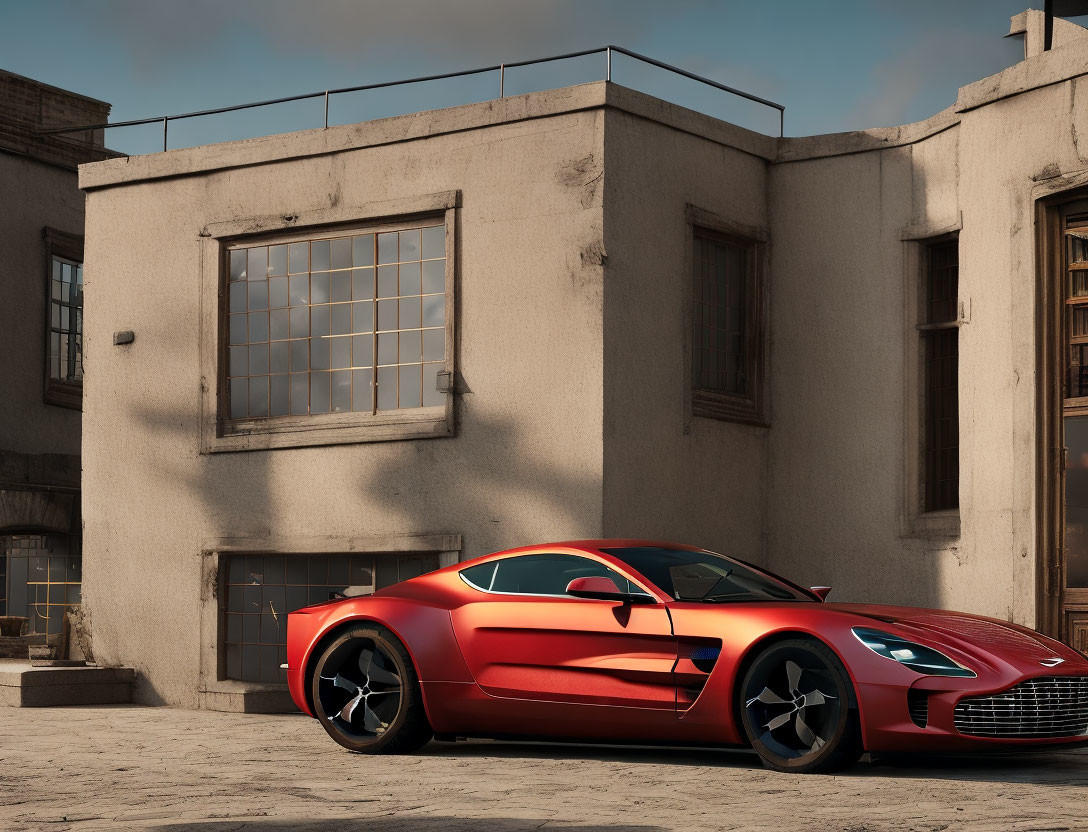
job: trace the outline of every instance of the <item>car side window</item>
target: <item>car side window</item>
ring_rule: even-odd
[[[643,593],[642,589],[628,582],[626,578],[602,564],[587,558],[561,554],[540,554],[510,557],[471,567],[460,572],[461,576],[471,585],[484,591],[506,593],[563,596],[570,581],[580,577],[610,577],[621,591]]]

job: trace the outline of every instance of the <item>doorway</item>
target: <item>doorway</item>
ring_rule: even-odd
[[[1088,200],[1080,193],[1041,202],[1039,282],[1039,407],[1040,515],[1039,534],[1041,575],[1038,609],[1039,629],[1082,651],[1088,651]]]

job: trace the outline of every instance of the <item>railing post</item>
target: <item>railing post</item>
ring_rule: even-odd
[[[779,110],[780,114],[780,138],[784,138],[784,108]]]
[[[168,125],[169,117],[163,117],[163,149],[164,153],[167,149],[168,133]]]
[[[504,64],[500,64],[500,98],[504,98],[504,82],[505,66]]]
[[[610,45],[606,49],[606,81],[611,82],[612,49]]]
[[[329,125],[328,117],[329,115],[329,91],[326,89],[324,97],[324,126],[326,130]]]

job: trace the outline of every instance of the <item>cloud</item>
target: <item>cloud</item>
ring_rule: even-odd
[[[924,118],[954,103],[958,88],[1004,69],[1022,58],[1022,46],[1019,41],[1001,39],[986,30],[935,29],[905,44],[886,60],[875,65],[871,72],[869,89],[858,97],[844,119],[847,124],[859,127],[893,126]],[[940,95],[944,100],[934,110],[933,99]]]
[[[319,54],[331,59],[355,62],[402,56],[407,48],[420,54],[422,63],[472,58],[483,63],[534,57],[543,49],[548,52],[574,50],[639,38],[652,29],[657,21],[691,10],[713,8],[711,0],[673,0],[667,6],[653,0],[396,0],[189,0],[173,3],[138,0],[101,0],[95,3],[73,3],[68,10],[128,53],[138,68],[152,71],[157,65],[259,40],[286,57]]]

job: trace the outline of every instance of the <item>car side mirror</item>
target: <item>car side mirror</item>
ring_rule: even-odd
[[[621,591],[610,577],[598,576],[596,577],[582,577],[571,580],[566,588],[566,593],[574,597],[591,599],[612,601],[626,604],[635,603],[653,603],[651,596],[640,593],[636,594]]]
[[[832,588],[827,586],[815,586],[810,588],[812,592],[818,596],[821,601],[826,600]]]

